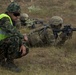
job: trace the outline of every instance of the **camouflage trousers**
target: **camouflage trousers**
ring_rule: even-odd
[[[8,59],[15,59],[21,57],[21,54],[19,52],[21,44],[22,39],[21,41],[18,36],[13,37],[15,36],[8,38],[4,40],[0,41],[0,60],[5,59],[5,58]]]

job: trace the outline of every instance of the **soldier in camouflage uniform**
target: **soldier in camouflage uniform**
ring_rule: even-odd
[[[24,13],[21,13],[20,18],[21,24],[22,26],[26,26],[27,25],[27,21],[29,18],[28,14]]]
[[[17,20],[16,25],[16,26],[18,29],[22,27],[23,26],[25,26],[25,28],[30,28],[30,29],[34,28],[34,24],[33,26],[34,22],[34,20],[30,19],[28,15],[29,14],[23,13],[21,13],[20,17],[21,18]]]
[[[14,59],[19,58],[26,55],[28,52],[26,44],[25,45],[24,40],[27,40],[27,37],[25,37],[16,29],[15,24],[16,20],[19,18],[21,9],[20,8],[20,7],[17,3],[13,2],[7,7],[7,11],[4,13],[0,15],[0,64],[1,66],[13,71],[18,72],[22,71],[14,64]]]
[[[20,17],[20,21],[22,26],[26,26],[26,27],[31,29],[35,28],[35,20],[34,19],[30,19],[28,15],[29,14],[23,13],[21,13]]]
[[[21,13],[20,18],[20,22],[19,20],[17,24],[19,24],[21,21],[21,26],[26,26],[26,28],[30,29],[34,29],[38,27],[41,27],[43,24],[43,20],[35,19],[30,19],[28,15],[29,14],[23,13]]]
[[[29,44],[31,47],[36,46],[42,46],[51,45],[59,47],[62,46],[69,37],[70,36],[68,36],[61,32],[58,33],[57,36],[55,34],[54,36],[53,29],[61,29],[61,28],[63,24],[63,19],[61,17],[57,16],[53,16],[50,21],[50,24],[48,28],[44,27],[44,26],[36,29],[30,32],[28,36],[29,42]],[[70,32],[70,34],[71,34],[71,33]]]

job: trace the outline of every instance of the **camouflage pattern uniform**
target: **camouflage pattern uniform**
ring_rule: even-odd
[[[30,47],[38,47],[50,45],[53,45],[55,40],[53,33],[54,32],[50,29],[52,28],[49,28],[41,30],[41,29],[45,27],[43,26],[38,28],[37,28],[30,32],[28,36],[29,42]]]
[[[29,14],[23,13],[21,13],[20,18],[21,19],[17,21],[17,27],[24,26],[29,29],[31,30],[32,29],[36,29],[34,28],[41,27],[43,25],[43,21],[38,19],[30,19],[28,15]],[[20,24],[21,22],[21,26]]]
[[[16,28],[14,26],[10,25],[10,22],[8,18],[3,18],[3,19],[2,18],[0,24],[1,29],[3,29],[4,31],[8,32],[8,35],[12,37],[7,38],[6,39],[1,41],[2,43],[0,43],[2,45],[0,48],[8,49],[8,51],[10,51],[11,54],[11,51],[16,51],[16,50],[19,50],[19,48],[24,43],[22,42],[23,41],[23,35],[19,31],[16,30]],[[14,56],[11,55],[13,58]],[[6,45],[8,45],[6,46]],[[7,47],[5,48],[5,47]],[[18,49],[17,48],[18,47]],[[18,44],[18,45],[17,45]],[[4,47],[3,46],[4,46]],[[8,48],[9,47],[9,48]],[[4,50],[5,51],[5,50]],[[14,52],[13,52],[14,53]]]
[[[18,31],[14,25],[15,25],[14,21],[12,26],[9,19],[10,18],[4,17],[1,19],[0,20],[0,28],[8,34],[8,36],[11,36],[5,39],[0,41],[0,65],[3,66],[5,65],[6,66],[10,69],[11,69],[17,72],[17,71],[21,71],[14,65],[14,59],[19,58],[21,57],[21,53],[19,51],[22,44],[23,44],[27,47],[25,43],[23,41],[24,36]],[[8,6],[6,14],[8,15],[7,11],[8,12],[12,12],[16,10],[20,9],[19,5],[16,3],[13,2]],[[7,65],[3,64],[5,63],[9,64]],[[27,50],[27,52],[26,55],[28,52]]]
[[[34,28],[34,22],[35,20],[34,19],[30,19],[28,15],[29,14],[23,13],[20,15],[20,18],[21,26],[26,26],[26,27],[31,29]]]
[[[28,15],[29,14],[23,13],[21,13],[20,17],[21,18],[17,20],[16,25],[16,26],[18,29],[22,27],[22,26],[26,26],[24,27],[26,28],[32,29],[33,28],[34,20],[30,19]]]
[[[69,37],[70,36],[66,36],[64,33],[60,32],[58,34],[57,39],[53,32],[53,29],[61,29],[63,23],[63,19],[61,17],[57,16],[53,16],[50,21],[49,29],[48,27],[47,30],[44,26],[36,29],[29,33],[28,37],[29,39],[29,43],[31,47],[36,46],[43,46],[50,45],[59,47],[65,43],[65,42]],[[45,28],[42,30],[40,29]],[[51,28],[51,26],[52,26],[52,27]],[[35,36],[36,36],[36,37],[35,38]]]

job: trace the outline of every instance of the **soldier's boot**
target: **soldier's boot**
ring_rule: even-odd
[[[13,60],[6,60],[6,64],[5,67],[9,70],[15,72],[21,72],[21,70],[22,69],[18,68],[18,66],[16,66]]]

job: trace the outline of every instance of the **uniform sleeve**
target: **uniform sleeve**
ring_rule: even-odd
[[[16,34],[19,38],[23,39],[23,35],[12,25],[11,24],[8,18],[6,16],[4,19],[3,17],[0,21],[0,28],[4,31],[10,36],[16,36]]]

